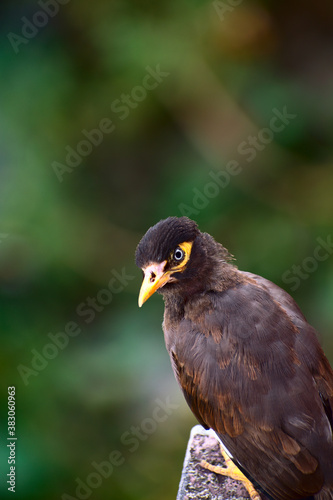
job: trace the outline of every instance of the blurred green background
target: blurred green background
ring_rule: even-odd
[[[266,276],[292,294],[317,330],[329,359],[333,361],[333,302],[332,257],[327,249],[325,261],[312,260],[320,237],[325,241],[332,236],[333,189],[333,7],[331,1],[307,2],[170,0],[166,2],[97,0],[89,3],[76,0],[2,1],[0,6],[1,32],[0,59],[0,209],[1,375],[0,484],[1,498],[10,497],[4,477],[8,472],[6,440],[7,386],[16,386],[17,410],[17,498],[24,500],[83,498],[129,500],[175,499],[190,427],[195,423],[173,377],[161,330],[163,300],[154,295],[139,311],[136,303],[142,274],[134,265],[135,246],[147,228],[166,216],[188,214],[235,255],[239,268]],[[268,127],[277,112],[289,114],[277,133]],[[115,449],[113,471],[104,464],[105,479],[97,475],[95,465],[108,460]],[[160,409],[156,420],[158,400],[172,404],[169,414]],[[76,337],[62,333],[76,322]],[[295,280],[294,264],[307,278]],[[78,479],[92,486],[77,492]],[[54,348],[53,337],[62,347]]]

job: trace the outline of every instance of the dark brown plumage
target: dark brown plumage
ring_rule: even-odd
[[[319,344],[315,330],[309,325],[296,303],[285,291],[262,277],[238,270],[231,262],[231,255],[207,233],[201,233],[194,222],[184,217],[171,217],[150,228],[137,247],[135,263],[146,272],[139,299],[139,306],[156,291],[162,294],[165,301],[163,329],[174,372],[192,412],[204,427],[214,429],[234,459],[264,492],[277,500],[291,500],[314,496],[319,500],[333,499],[333,417],[333,372]]]

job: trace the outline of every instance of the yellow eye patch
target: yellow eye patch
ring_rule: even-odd
[[[184,270],[185,267],[190,257],[192,248],[193,242],[184,242],[178,245],[178,246],[184,253],[184,257],[180,263],[172,268],[172,271],[179,271]]]

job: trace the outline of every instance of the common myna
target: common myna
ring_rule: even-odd
[[[187,402],[200,424],[215,431],[228,455],[228,470],[204,464],[212,470],[243,480],[253,498],[259,498],[258,491],[276,500],[291,500],[311,497],[320,500],[333,499],[333,372],[318,341],[316,333],[290,295],[273,283],[257,275],[239,270],[232,263],[232,255],[209,234],[200,232],[196,223],[185,217],[169,217],[150,228],[140,241],[136,251],[136,263],[145,273],[139,296],[139,307],[156,291],[162,294],[165,302],[163,330],[173,369]],[[255,490],[248,479],[255,485]]]

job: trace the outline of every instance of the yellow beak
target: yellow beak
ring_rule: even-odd
[[[163,271],[168,261],[164,261],[158,264],[155,263],[148,266],[144,269],[144,277],[140,291],[138,302],[139,307],[141,307],[145,301],[149,299],[155,292],[157,290],[163,286],[170,278],[170,271]]]

